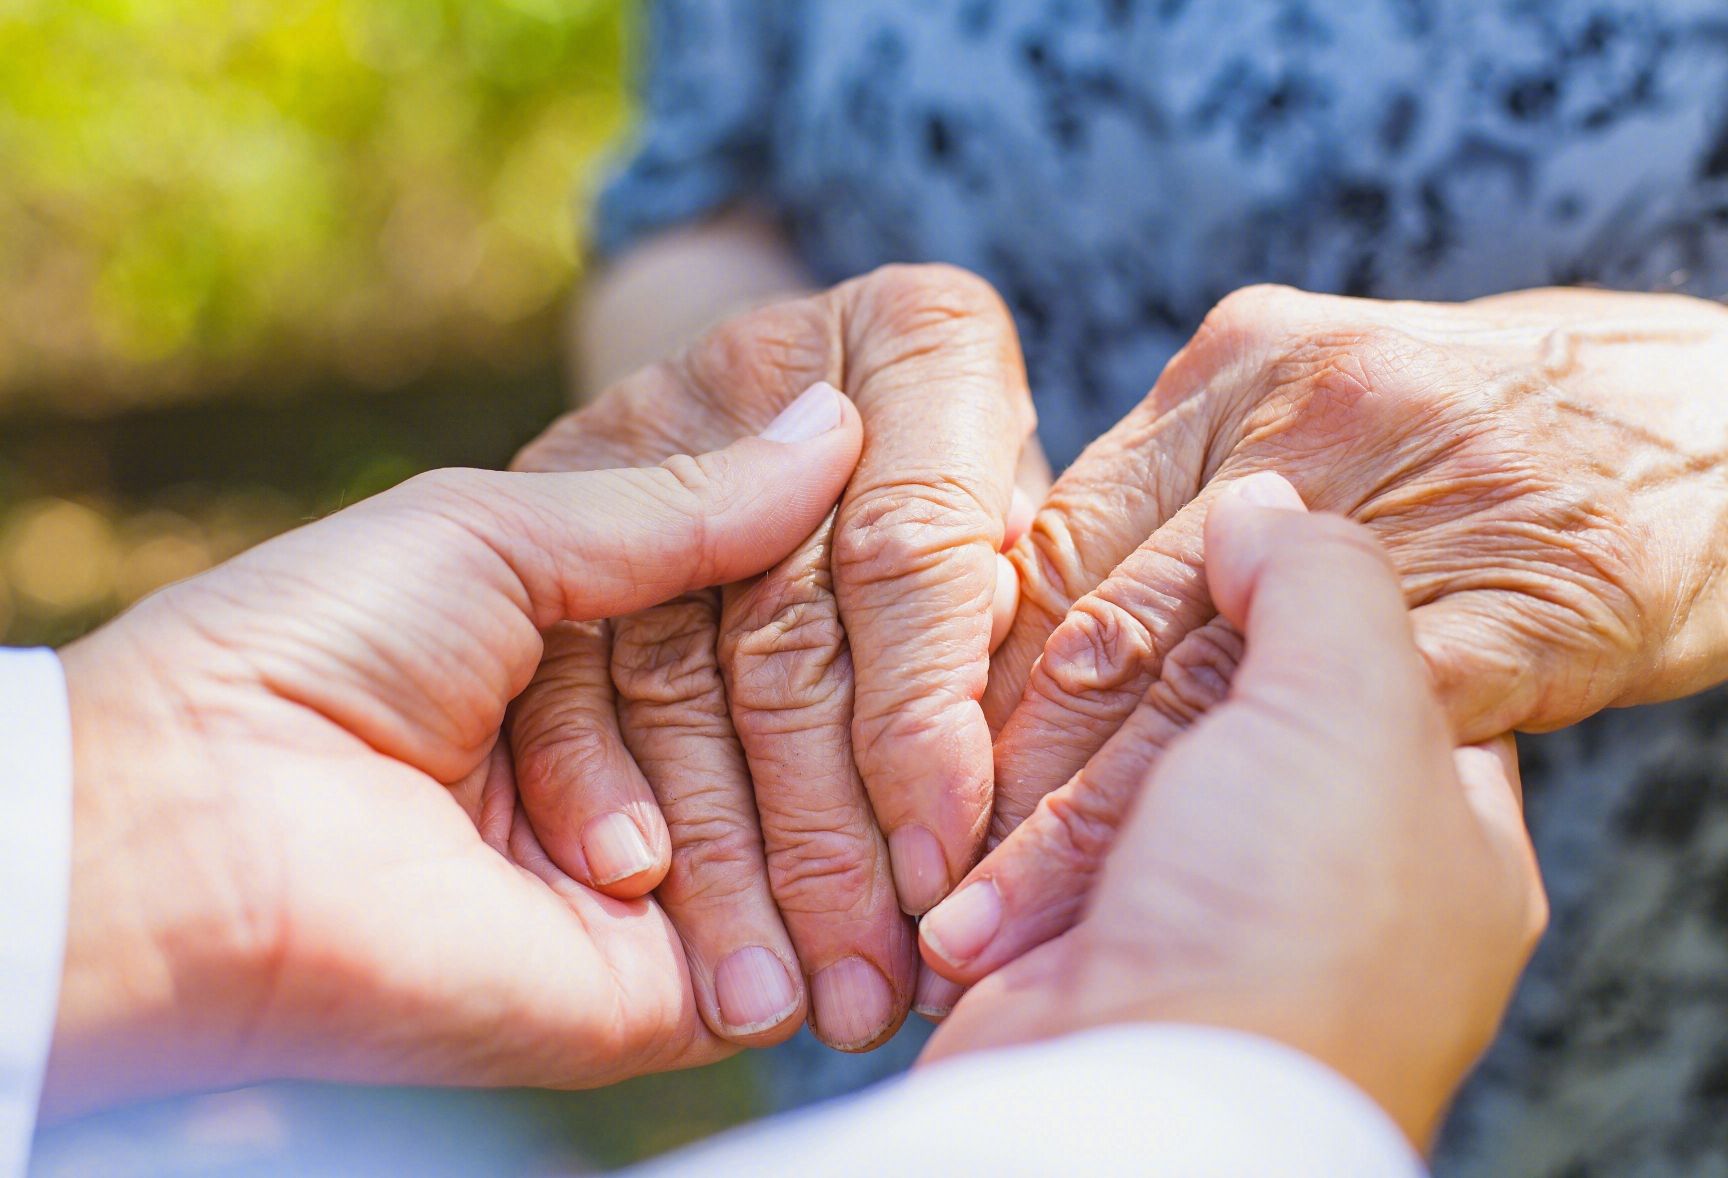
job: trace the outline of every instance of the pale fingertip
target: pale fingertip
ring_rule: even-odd
[[[964,887],[927,914],[920,923],[920,936],[925,947],[950,966],[960,970],[980,956],[995,937],[1001,926],[1003,911],[1001,896],[993,880],[985,879]]]
[[[843,396],[834,386],[826,382],[818,382],[809,388],[789,405],[758,435],[762,440],[784,444],[795,444],[813,440],[838,428],[844,419]]]
[[[1267,470],[1256,472],[1232,481],[1220,493],[1220,501],[1234,502],[1264,508],[1305,512],[1307,507],[1300,494],[1286,478],[1274,471]]]

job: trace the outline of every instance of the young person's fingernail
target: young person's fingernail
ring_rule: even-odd
[[[946,858],[939,842],[929,830],[919,825],[907,825],[899,828],[890,835],[888,840],[891,868],[902,910],[913,915],[922,914],[946,896],[950,884]]]
[[[780,957],[764,947],[750,946],[733,952],[722,961],[715,974],[715,988],[722,1021],[731,1033],[745,1035],[769,1029],[784,1021],[798,1005],[798,994]]]
[[[926,965],[920,963],[913,1008],[920,1015],[932,1021],[940,1021],[948,1015],[965,992],[965,988],[937,974]]]
[[[844,418],[840,401],[842,394],[829,383],[819,382],[808,389],[782,411],[758,436],[764,440],[780,443],[796,443],[811,440],[836,428]]]
[[[655,858],[635,822],[623,811],[614,811],[591,820],[583,830],[580,838],[594,886],[605,886],[648,871],[655,866]]]
[[[894,1017],[894,995],[888,981],[877,968],[861,958],[848,957],[817,972],[811,982],[814,1031],[822,1041],[839,1050],[858,1050],[873,1045],[887,1030]]]
[[[1241,502],[1260,507],[1299,511],[1307,511],[1306,506],[1300,495],[1289,481],[1274,471],[1261,471],[1233,480],[1222,493]]]
[[[994,938],[1001,924],[1002,910],[1001,896],[992,880],[985,879],[964,887],[927,914],[920,924],[920,934],[926,946],[951,965],[961,967],[978,957]]]

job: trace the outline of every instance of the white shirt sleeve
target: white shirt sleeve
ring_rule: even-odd
[[[0,649],[0,1177],[25,1173],[60,987],[68,901],[72,821],[70,720],[62,667],[53,651]]]
[[[795,1174],[803,1178],[904,1174],[1119,1175],[1170,1178],[1421,1178],[1424,1164],[1387,1116],[1363,1093],[1315,1060],[1271,1041],[1229,1030],[1168,1024],[1112,1026],[1035,1045],[967,1056],[920,1071],[857,1097],[736,1132],[637,1171],[640,1177]]]

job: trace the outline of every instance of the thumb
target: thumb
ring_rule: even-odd
[[[1263,471],[1243,478],[1213,505],[1206,521],[1205,548],[1207,581],[1218,610],[1244,635],[1246,654],[1233,683],[1232,696],[1256,699],[1297,716],[1320,712],[1404,725],[1432,706],[1398,577],[1383,549],[1366,528],[1335,515],[1307,515],[1297,492],[1279,475]]]
[[[819,382],[794,401],[760,434],[702,456],[677,455],[654,467],[560,474],[477,472],[453,488],[459,501],[452,512],[511,567],[527,596],[528,612],[542,628],[559,621],[589,620],[633,612],[697,588],[739,580],[771,568],[823,522],[843,491],[862,449],[862,425],[853,404],[831,385]]]

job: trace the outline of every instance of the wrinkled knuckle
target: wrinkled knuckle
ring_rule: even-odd
[[[933,573],[941,568],[963,573],[949,562],[955,555],[972,549],[982,556],[993,552],[984,524],[990,516],[972,489],[953,479],[938,478],[925,483],[887,487],[861,495],[845,510],[834,535],[833,564],[837,575],[854,583],[870,584]],[[994,578],[978,575],[980,594]]]
[[[1121,820],[1121,811],[1107,792],[1091,788],[1083,771],[1070,785],[1046,795],[1039,802],[1027,829],[1039,829],[1046,834],[1045,852],[1065,862],[1086,866],[1100,865],[1112,846]]]
[[[903,263],[882,266],[864,278],[872,299],[878,301],[901,328],[911,330],[926,324],[989,316],[1008,317],[1008,311],[999,294],[987,280],[966,269],[946,263]]]
[[[597,718],[584,712],[573,710],[552,721],[518,726],[514,749],[518,782],[524,796],[541,796],[561,790],[582,788],[609,772],[614,762],[614,744],[611,734]]]
[[[657,468],[664,472],[673,490],[671,501],[676,505],[686,505],[692,508],[709,502],[716,488],[724,485],[721,455],[715,454],[695,456],[687,454],[675,454],[663,460]]]
[[[774,739],[795,735],[812,735],[838,718],[849,699],[850,662],[842,647],[835,645],[817,645],[794,651],[783,651],[733,669],[729,678],[734,719],[739,736],[757,751]]]
[[[1214,623],[1194,632],[1180,642],[1163,662],[1159,682],[1153,687],[1154,703],[1163,714],[1185,726],[1192,723],[1226,698],[1243,653],[1243,641],[1233,629]]]
[[[694,806],[673,808],[665,815],[672,853],[667,882],[681,901],[734,896],[748,891],[761,877],[763,869],[761,843],[753,827],[726,810]]]
[[[814,586],[776,583],[771,579],[751,588],[752,599],[730,620],[721,649],[729,695],[738,721],[740,735],[765,736],[783,734],[787,721],[776,713],[821,708],[834,702],[849,681],[850,666],[845,634],[833,595]]]
[[[1078,600],[1047,641],[1040,663],[1042,677],[1063,694],[1071,697],[1120,692],[1146,675],[1155,664],[1159,642],[1153,630],[1132,612],[1101,594],[1092,594]]]
[[[612,653],[612,679],[620,695],[630,703],[670,706],[702,700],[722,691],[716,651],[717,621],[714,605],[707,594],[668,603],[620,622],[615,629]]]
[[[1024,540],[1008,554],[1019,576],[1020,588],[1019,609],[1043,620],[1051,627],[1058,625],[1074,601],[1096,586],[1089,574],[1077,536],[1064,513],[1039,512]]]
[[[785,837],[768,854],[769,886],[782,912],[817,915],[851,912],[868,903],[875,891],[877,873],[874,854],[858,838],[838,830],[821,830]]]
[[[1239,288],[1225,295],[1203,318],[1199,335],[1234,339],[1263,337],[1267,332],[1279,330],[1285,321],[1293,315],[1305,296],[1293,287],[1263,282]]]
[[[955,701],[940,689],[903,699],[885,693],[859,692],[853,720],[854,745],[866,756],[871,750],[891,748],[901,743],[920,742],[949,729]]]

